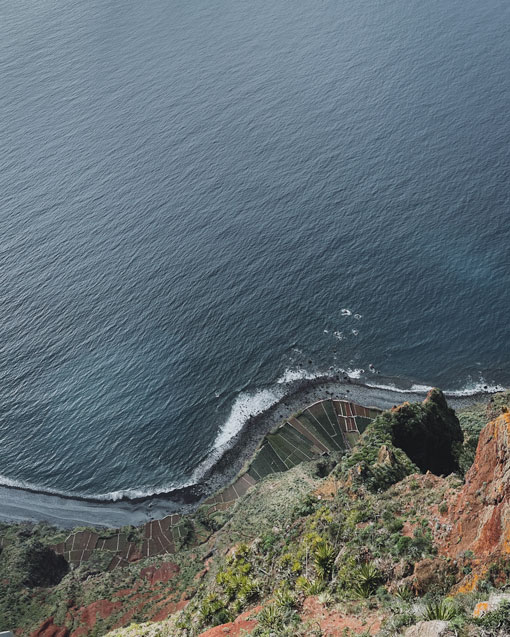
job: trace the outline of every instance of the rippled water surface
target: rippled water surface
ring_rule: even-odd
[[[37,2],[0,0],[0,466],[1,482],[20,483],[77,494],[143,493],[199,479],[201,463],[237,430],[245,418],[280,398],[293,378],[342,369],[373,382],[390,375],[458,390],[509,382],[510,295],[509,208],[510,4],[501,0],[402,1],[173,1],[56,0]]]

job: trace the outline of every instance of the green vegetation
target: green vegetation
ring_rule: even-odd
[[[345,404],[332,401],[311,406],[269,434],[252,466],[258,479],[230,485],[224,497],[205,504],[193,515],[155,523],[148,531],[132,529],[101,534],[86,560],[69,565],[48,547],[66,543],[67,535],[45,525],[0,525],[0,625],[28,634],[48,618],[72,631],[83,628],[83,616],[95,618],[87,633],[102,636],[116,625],[134,624],[124,635],[164,637],[196,637],[208,628],[235,620],[240,615],[255,622],[246,634],[261,637],[322,636],[321,628],[311,612],[354,618],[359,623],[350,635],[368,634],[375,621],[384,637],[402,634],[405,627],[425,618],[451,621],[460,635],[475,623],[470,619],[477,600],[496,588],[510,586],[510,565],[505,559],[493,564],[474,592],[451,599],[436,597],[450,594],[451,587],[476,565],[476,556],[468,550],[456,561],[443,557],[435,544],[450,503],[462,484],[460,477],[439,478],[422,472],[466,471],[486,408],[477,407],[462,411],[458,420],[437,390],[422,405],[408,405],[380,414],[367,410],[353,415]],[[113,571],[111,546],[122,544],[126,556],[128,544],[147,548],[144,559],[127,560]],[[488,635],[508,622],[509,611],[505,606],[475,622]],[[172,554],[150,554],[152,543],[172,542]],[[93,531],[84,530],[73,542],[88,546]],[[152,626],[143,622],[171,617]],[[312,440],[299,430],[305,423]],[[505,407],[495,400],[493,409]]]
[[[451,473],[459,470],[459,457],[463,434],[454,412],[447,405],[443,394],[438,390],[433,390],[425,402],[417,404],[406,403],[397,409],[384,412],[375,418],[366,429],[350,455],[346,456],[341,465],[341,471],[353,481],[365,484],[370,490],[383,490],[407,476],[420,470],[424,472],[428,470],[438,475]]]
[[[484,636],[489,637],[492,635],[507,635],[510,630],[510,601],[503,601],[496,610],[487,613],[476,620],[476,624],[484,629]]]
[[[457,610],[452,604],[446,600],[442,600],[438,601],[431,601],[426,605],[423,618],[429,621],[438,620],[451,621],[457,614]]]

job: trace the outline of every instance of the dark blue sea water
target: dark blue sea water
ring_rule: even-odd
[[[459,391],[510,383],[510,255],[509,251],[510,157],[510,4],[503,0],[237,1],[0,0],[0,482],[86,495],[153,492],[199,479],[202,463],[240,427],[245,418],[282,397],[291,379],[342,369],[376,384],[388,376]]]

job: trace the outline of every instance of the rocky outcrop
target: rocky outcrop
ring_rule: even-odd
[[[451,563],[440,558],[433,559],[424,559],[414,564],[414,571],[412,576],[408,578],[408,582],[417,595],[422,595],[428,592],[442,593],[452,585],[455,580],[455,569]]]
[[[41,624],[41,625],[38,629],[31,633],[30,637],[68,637],[69,631],[66,626],[58,626],[54,624],[53,616],[51,617]]]
[[[449,408],[442,392],[437,389],[432,389],[421,404],[415,404],[405,403],[391,411],[392,424],[391,422],[392,441],[395,446],[403,450],[407,455],[423,472],[428,471],[437,475],[447,475],[459,470],[458,455],[463,436],[459,421],[453,409]]]
[[[510,554],[510,413],[505,412],[489,423],[481,432],[474,463],[466,475],[466,482],[456,501],[451,503],[449,517],[453,525],[443,551],[455,557],[467,551],[472,551],[477,559],[486,559]]]
[[[348,483],[362,482],[372,490],[383,490],[407,476],[420,470],[438,475],[446,475],[459,471],[459,455],[463,440],[463,434],[457,417],[452,409],[448,407],[443,393],[437,389],[432,389],[422,403],[412,404],[407,402],[377,416],[367,427],[353,451],[343,460],[342,469]]]
[[[422,621],[408,628],[405,632],[405,637],[453,637],[456,633],[450,629],[447,621],[437,620],[431,621]]]
[[[53,586],[59,583],[69,570],[69,565],[63,556],[56,554],[54,550],[35,539],[31,539],[25,542],[19,539],[7,547],[5,558],[9,572],[13,573],[13,578],[19,579],[20,583],[28,588]]]
[[[510,593],[492,593],[489,597],[487,601],[483,601],[478,603],[475,607],[473,611],[473,617],[476,618],[482,617],[488,613],[493,612],[498,610],[503,603],[510,603]]]

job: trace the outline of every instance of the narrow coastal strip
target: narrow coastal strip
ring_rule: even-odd
[[[138,526],[156,519],[162,519],[171,514],[191,512],[198,504],[231,482],[256,451],[263,437],[286,418],[299,411],[305,406],[326,398],[347,401],[384,410],[404,401],[421,401],[427,390],[414,390],[409,382],[409,388],[395,388],[371,386],[345,375],[336,375],[297,381],[291,385],[289,392],[277,403],[262,413],[249,417],[243,426],[223,448],[214,451],[198,483],[159,494],[130,499],[125,497],[115,500],[100,499],[68,495],[58,495],[35,490],[8,486],[0,486],[0,520],[9,522],[34,521],[45,521],[63,528],[86,526],[117,528],[128,525]],[[445,392],[450,405],[456,409],[478,402],[485,402],[490,394],[484,391],[466,395]],[[390,385],[395,381],[388,378],[383,384]]]
[[[265,436],[256,454],[233,483],[222,489],[202,503],[201,516],[194,518],[173,514],[159,520],[148,522],[143,526],[143,536],[123,530],[105,537],[94,530],[81,530],[68,536],[65,541],[51,547],[75,567],[90,559],[95,550],[109,553],[111,558],[106,570],[111,571],[120,566],[126,566],[131,562],[159,555],[176,553],[183,542],[190,546],[202,544],[210,537],[214,524],[206,523],[218,512],[226,511],[253,486],[269,475],[284,472],[303,462],[316,460],[333,452],[345,452],[353,447],[364,430],[380,411],[374,408],[367,408],[352,402],[332,399],[323,399],[305,407],[301,412],[287,418],[276,428]]]

